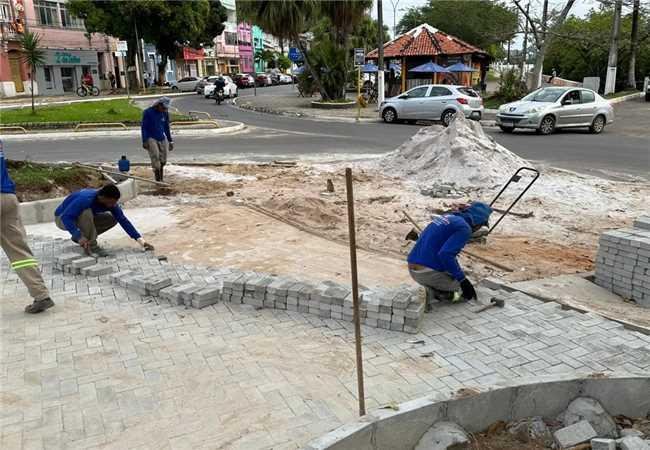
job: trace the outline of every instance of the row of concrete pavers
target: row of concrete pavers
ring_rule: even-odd
[[[599,250],[596,258],[595,283],[625,298],[633,300],[641,306],[650,308],[650,217],[641,217],[635,221],[633,227],[608,231],[602,234],[599,241]]]
[[[239,304],[246,304],[258,308],[268,308],[292,311],[316,315],[320,318],[353,321],[353,298],[350,288],[329,281],[313,284],[274,275],[236,271],[231,269],[215,270],[209,283],[203,284],[191,282],[173,283],[170,277],[163,275],[146,275],[130,270],[120,271],[110,262],[100,263],[95,258],[75,253],[65,253],[55,259],[54,267],[67,273],[94,276],[110,275],[111,282],[142,295],[155,296],[167,301],[172,305],[201,308],[214,304],[220,301]],[[392,289],[380,288],[362,289],[360,293],[360,316],[363,324],[368,326],[417,334],[424,312],[424,306],[418,295],[418,291],[410,286],[403,285]]]

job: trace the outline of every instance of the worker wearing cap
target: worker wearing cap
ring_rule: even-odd
[[[141,135],[143,148],[148,151],[151,161],[152,167],[156,181],[163,181],[163,175],[164,167],[167,161],[167,154],[173,150],[173,142],[170,130],[168,111],[171,101],[168,97],[162,97],[153,102],[151,107],[147,108],[143,113],[141,125]]]
[[[470,239],[473,232],[488,224],[489,217],[493,210],[487,204],[480,202],[473,202],[469,206],[448,214],[436,217],[422,232],[407,258],[410,275],[418,283],[427,289],[427,299],[426,310],[430,311],[431,304],[434,298],[442,300],[458,301],[462,298],[469,300],[476,298],[476,293],[472,284],[466,277],[456,258]]]
[[[29,294],[33,299],[33,303],[25,307],[25,313],[39,313],[54,305],[38,267],[38,262],[34,257],[26,241],[26,233],[19,214],[19,203],[16,196],[15,185],[9,176],[3,150],[3,144],[0,139],[0,243],[3,250],[9,259],[11,266],[28,290]]]

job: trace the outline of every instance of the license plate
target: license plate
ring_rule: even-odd
[[[503,121],[502,119],[501,124],[501,125],[506,126],[513,126],[514,124],[513,122],[509,121]]]

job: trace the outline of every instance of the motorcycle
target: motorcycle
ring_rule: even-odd
[[[223,101],[225,97],[223,89],[220,89],[214,93],[214,97],[216,101],[216,104],[220,105],[222,101]]]

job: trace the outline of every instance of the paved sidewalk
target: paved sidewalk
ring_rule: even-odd
[[[257,310],[245,305],[221,303],[199,310],[170,306],[111,284],[108,276],[90,278],[53,271],[52,259],[70,247],[69,241],[37,239],[31,243],[58,306],[41,315],[27,316],[21,311],[28,300],[23,286],[0,255],[1,316],[0,367],[0,448],[230,449],[298,449],[311,439],[354,418],[357,405],[352,324],[343,321],[322,320],[312,315],[276,310]],[[367,404],[369,409],[442,391],[454,391],[465,385],[487,385],[505,379],[556,373],[589,373],[619,370],[646,374],[650,368],[650,336],[624,330],[622,326],[593,315],[562,310],[557,304],[540,302],[521,294],[511,294],[504,309],[492,309],[477,315],[473,304],[442,306],[426,316],[419,336],[363,327]],[[169,264],[132,249],[113,249],[121,270],[128,268],[146,273],[164,274],[178,280],[211,283],[213,269]],[[415,337],[425,342],[417,346],[406,341]],[[490,293],[480,290],[483,299]]]
[[[342,109],[319,109],[311,107],[311,102],[319,100],[320,96],[314,96],[310,98],[300,97],[295,92],[288,95],[262,95],[240,97],[236,99],[235,104],[241,108],[261,112],[276,114],[280,114],[289,116],[351,121],[356,119],[357,115],[357,107]],[[370,104],[365,108],[361,109],[361,119],[365,121],[380,121],[376,104]],[[349,94],[348,98],[352,99],[356,97]]]

